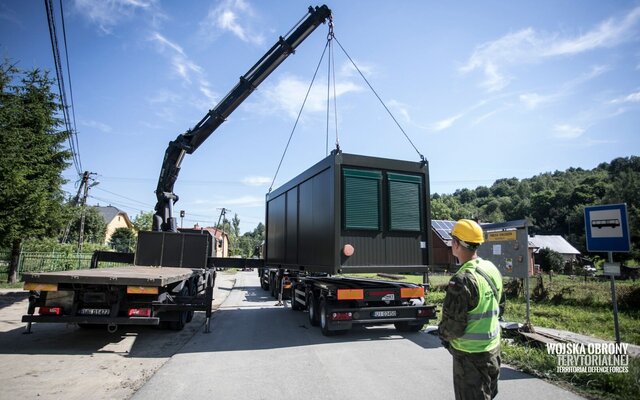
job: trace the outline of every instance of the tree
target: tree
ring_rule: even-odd
[[[127,228],[116,228],[109,241],[109,246],[118,252],[132,252],[135,250],[136,240],[136,235],[133,229]]]
[[[542,270],[549,273],[551,279],[552,272],[560,272],[564,262],[563,258],[561,254],[555,251],[548,248],[543,248],[539,250],[536,258]]]
[[[152,223],[154,214],[155,213],[151,211],[147,212],[142,212],[135,216],[132,222],[136,231],[150,231],[152,228]]]
[[[0,197],[3,203],[0,212],[0,247],[11,247],[12,251],[8,281],[14,283],[17,278],[17,263],[23,239],[54,236],[63,225],[63,204],[64,198],[61,186],[65,182],[61,174],[68,165],[71,154],[62,147],[69,133],[58,129],[62,122],[56,116],[61,108],[56,96],[51,89],[53,81],[49,79],[48,74],[37,70],[22,72],[5,61],[0,66],[0,147],[3,152],[0,162]]]
[[[84,214],[83,242],[94,243],[104,243],[106,231],[106,224],[100,212],[94,207],[81,206],[73,208],[71,226],[69,233],[68,240],[71,243],[78,243],[82,212]]]

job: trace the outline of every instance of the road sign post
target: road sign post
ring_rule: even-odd
[[[613,263],[613,252],[630,252],[630,239],[626,204],[613,204],[611,205],[605,205],[585,207],[584,211],[587,248],[589,252],[608,252],[608,262],[604,266],[604,275],[610,276],[616,343],[620,344],[620,337],[615,282],[615,277],[620,275],[620,266]]]

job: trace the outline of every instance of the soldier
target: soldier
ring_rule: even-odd
[[[452,230],[452,252],[461,264],[460,268],[450,280],[444,301],[441,321],[438,328],[438,333],[445,346],[453,356],[453,371],[455,398],[459,400],[474,399],[493,399],[498,391],[498,383],[500,368],[500,332],[499,319],[502,309],[502,276],[494,264],[477,256],[476,250],[484,241],[484,235],[481,227],[472,220],[463,219],[456,222]]]

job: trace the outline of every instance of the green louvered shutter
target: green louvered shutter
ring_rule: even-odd
[[[383,174],[379,171],[362,170],[343,168],[343,175],[344,185],[343,202],[344,218],[343,223],[344,229],[373,230],[380,230],[380,184]]]
[[[390,230],[401,231],[421,231],[421,209],[420,204],[421,194],[421,178],[418,176],[393,173],[388,173],[389,197],[389,212]]]

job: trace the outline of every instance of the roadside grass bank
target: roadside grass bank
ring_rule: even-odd
[[[502,352],[502,361],[532,375],[567,386],[573,391],[588,398],[597,399],[635,400],[640,392],[640,359],[629,357],[628,373],[557,373],[557,356],[548,354],[545,348],[536,347],[525,343],[503,341]]]
[[[615,340],[610,281],[605,279],[563,276],[530,278],[530,322],[534,326],[564,330],[611,341]],[[640,392],[640,358],[629,357],[628,373],[567,373],[557,372],[558,361],[557,356],[548,354],[545,347],[514,339],[503,340],[502,352],[503,362],[533,375],[566,387],[583,396],[592,399],[609,399],[624,400],[637,399]],[[619,310],[619,321],[621,341],[640,346],[640,282],[626,281],[616,281],[616,294]],[[508,296],[504,320],[524,323],[526,316],[526,302],[521,284],[512,284],[517,290],[512,290]],[[451,274],[433,274],[429,276],[430,290],[427,296],[427,302],[441,307]],[[422,275],[405,275],[401,280],[416,283],[422,283]],[[384,279],[371,273],[369,278]],[[505,279],[505,288],[510,280]]]

